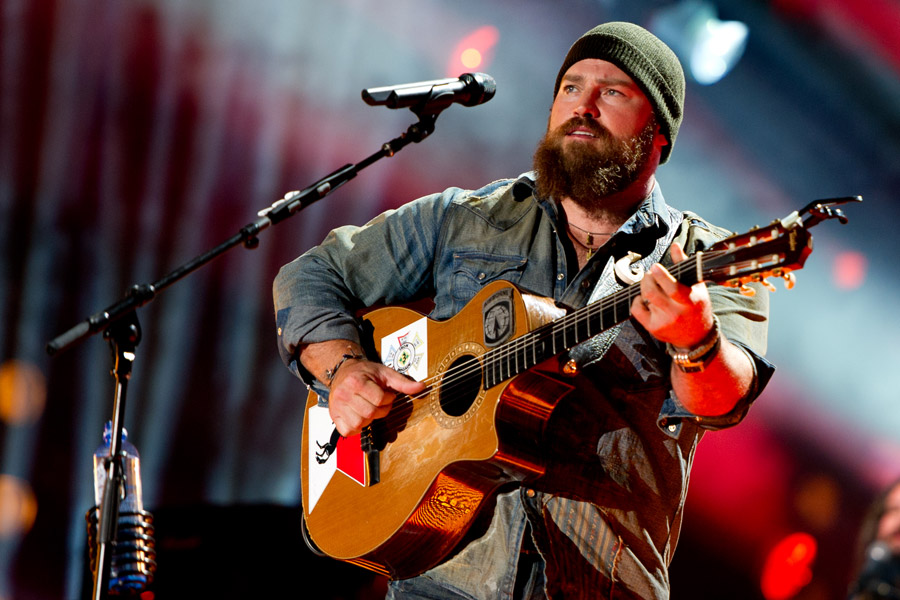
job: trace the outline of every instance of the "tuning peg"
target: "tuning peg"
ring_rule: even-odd
[[[748,297],[754,297],[756,294],[756,290],[752,288],[745,284],[742,284],[739,288],[740,293]]]
[[[760,282],[765,288],[771,292],[775,292],[776,290],[775,286],[765,279],[761,279]]]
[[[796,277],[793,272],[789,272],[782,275],[784,282],[785,289],[789,290],[793,289],[796,283]]]

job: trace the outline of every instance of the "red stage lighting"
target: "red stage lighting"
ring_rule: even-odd
[[[788,600],[792,598],[806,586],[812,579],[811,567],[817,553],[817,544],[814,538],[809,534],[800,532],[792,534],[784,538],[770,551],[764,566],[761,579],[761,590],[766,600]]]
[[[477,29],[461,40],[455,47],[451,55],[447,69],[447,76],[454,77],[466,72],[484,71],[489,65],[493,55],[493,50],[499,39],[499,32],[496,27],[488,25]]]

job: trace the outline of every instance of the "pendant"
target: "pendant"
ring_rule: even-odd
[[[594,242],[592,233],[588,232],[587,235],[587,241],[586,243],[588,247],[593,246],[593,242]]]

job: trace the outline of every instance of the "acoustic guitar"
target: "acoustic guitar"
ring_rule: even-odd
[[[457,546],[492,493],[505,483],[529,481],[545,473],[540,454],[545,426],[556,405],[574,389],[571,379],[578,367],[559,358],[564,352],[629,318],[632,301],[639,293],[638,282],[582,308],[566,314],[550,300],[523,293],[509,282],[496,281],[484,287],[454,318],[437,322],[413,310],[397,307],[376,309],[363,317],[368,356],[427,384],[426,390],[416,396],[398,395],[388,416],[371,423],[359,436],[341,438],[315,392],[309,395],[303,427],[301,467],[305,528],[311,546],[323,553],[394,578],[412,577],[436,565]],[[673,266],[669,272],[687,286],[702,281],[753,291],[747,284],[755,281],[770,287],[767,277],[783,277],[788,288],[793,286],[793,272],[802,268],[812,249],[811,227],[826,219],[847,219],[835,205],[862,199],[856,197],[817,201],[782,220],[721,241]],[[615,267],[624,278],[640,279],[630,268],[633,257],[624,257]]]

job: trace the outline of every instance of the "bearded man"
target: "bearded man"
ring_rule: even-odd
[[[440,322],[457,315],[484,288],[500,279],[570,310],[603,301],[632,283],[638,291],[619,323],[564,349],[550,362],[560,368],[544,379],[556,382],[527,395],[565,388],[540,434],[540,468],[521,485],[507,484],[494,491],[461,541],[429,563],[423,573],[404,573],[383,567],[392,578],[387,598],[669,598],[668,566],[678,539],[692,458],[703,432],[739,423],[774,371],[765,359],[768,301],[764,289],[751,298],[715,285],[683,285],[671,274],[672,266],[729,234],[698,216],[667,206],[654,174],[669,157],[682,120],[685,86],[683,71],[673,52],[650,32],[630,23],[606,23],[589,31],[572,45],[558,74],[546,135],[537,148],[532,172],[470,191],[453,188],[411,202],[360,227],[341,227],[331,232],[323,243],[281,269],[274,286],[279,347],[287,366],[317,393],[341,436],[355,435],[388,416],[398,395],[422,397],[437,380],[417,381],[386,366],[387,357],[374,355],[356,313],[363,307],[433,298],[432,320]],[[508,315],[497,320],[493,295],[474,309],[479,321],[476,345],[492,347],[510,336]],[[449,429],[466,420],[473,408],[434,417]],[[387,517],[376,512],[371,522]],[[633,264],[622,273],[622,261]]]

